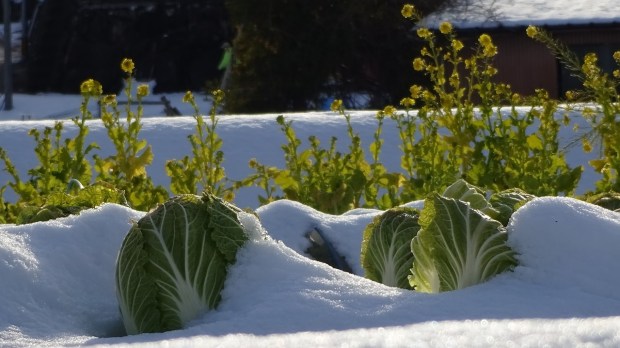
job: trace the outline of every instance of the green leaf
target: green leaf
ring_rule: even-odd
[[[539,137],[534,134],[533,134],[529,136],[528,136],[526,140],[529,148],[537,150],[541,150],[543,149],[543,145],[542,142]]]
[[[452,184],[444,191],[443,196],[447,198],[453,198],[465,202],[469,202],[472,208],[477,209],[490,216],[491,217],[495,218],[499,213],[485,198],[483,190],[471,184],[462,179],[460,179]]]
[[[219,250],[228,262],[235,263],[236,254],[237,250],[245,243],[247,237],[243,229],[238,220],[237,215],[241,210],[235,206],[225,201],[218,197],[211,195],[204,195],[203,200],[207,203],[207,207],[210,218],[208,228],[211,234],[211,238],[216,244]]]
[[[239,208],[226,204],[206,192],[204,197],[192,195],[183,195],[171,199],[147,214],[132,227],[122,244],[117,261],[116,275],[117,295],[124,324],[128,334],[135,334],[147,332],[160,332],[182,328],[188,322],[205,312],[216,307],[220,300],[220,293],[224,285],[228,266],[234,261],[237,250],[246,238],[242,227],[236,217]]]
[[[513,188],[492,194],[489,200],[492,205],[499,211],[499,215],[495,218],[505,226],[507,226],[509,220],[513,213],[520,207],[527,202],[537,197],[517,188]]]
[[[364,231],[361,250],[361,262],[364,269],[366,278],[382,283],[389,286],[412,289],[407,277],[413,260],[413,256],[410,246],[411,241],[420,228],[418,221],[418,211],[414,209],[401,207],[388,210],[373,220]]]
[[[284,190],[293,188],[296,191],[300,190],[299,189],[299,183],[291,176],[291,172],[288,170],[283,170],[276,175],[274,179],[274,182]]]
[[[449,198],[442,197],[437,194],[433,195],[425,200],[424,208],[421,212],[419,222],[421,229],[411,243],[411,247],[414,258],[412,274],[409,278],[410,283],[417,291],[433,293],[460,289],[483,282],[499,273],[509,270],[516,265],[515,253],[506,244],[506,233],[504,227],[497,221],[492,219],[464,202]]]

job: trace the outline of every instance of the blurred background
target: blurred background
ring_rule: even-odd
[[[118,93],[122,88],[123,75],[119,67],[122,58],[131,57],[136,64],[136,79],[154,82],[154,93],[203,90],[225,87],[229,95],[227,108],[235,112],[258,112],[321,109],[336,97],[345,99],[349,107],[382,107],[388,103],[395,103],[406,93],[413,77],[410,65],[411,58],[416,51],[413,23],[402,18],[400,12],[403,2],[391,0],[319,0],[315,1],[295,0],[156,0],[134,1],[110,0],[3,0],[2,19],[6,8],[10,9],[13,91],[19,93],[35,93],[50,92],[76,94],[82,81],[92,77],[103,84],[105,93]],[[416,1],[416,7],[425,12],[431,12],[450,1]],[[6,45],[7,38],[2,34],[2,50]]]

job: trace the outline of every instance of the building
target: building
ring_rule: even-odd
[[[523,95],[532,94],[535,89],[542,88],[548,91],[551,97],[562,98],[565,92],[579,87],[579,81],[568,72],[544,45],[528,37],[525,32],[528,25],[542,27],[566,45],[581,58],[587,53],[592,52],[598,54],[600,67],[609,72],[618,67],[612,57],[613,52],[620,50],[620,13],[617,0],[593,0],[589,1],[571,0],[516,0],[512,1],[480,0],[464,0],[459,7],[446,11],[437,12],[424,19],[423,26],[435,27],[443,21],[450,21],[457,30],[460,38],[467,42],[474,41],[482,33],[490,34],[498,48],[495,65],[499,71],[497,80],[510,84],[513,90]]]

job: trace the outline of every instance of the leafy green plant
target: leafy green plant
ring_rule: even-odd
[[[499,212],[488,202],[485,196],[485,192],[481,189],[475,186],[470,184],[463,179],[459,179],[445,190],[442,195],[443,197],[450,198],[469,203],[471,207],[480,211],[491,217],[497,216]]]
[[[45,221],[76,214],[86,209],[94,208],[104,203],[114,203],[127,205],[123,192],[111,187],[106,186],[104,183],[100,183],[83,187],[77,180],[73,179],[65,192],[59,191],[55,191],[45,196],[44,205],[33,205],[29,202],[22,205],[19,214],[16,219],[16,224],[26,224],[36,222]],[[79,186],[75,190],[70,186]]]
[[[494,81],[497,70],[492,63],[498,49],[488,34],[481,34],[472,54],[466,56],[463,52],[464,44],[458,39],[449,22],[440,23],[437,33],[423,27],[417,28],[417,34],[425,43],[418,56],[413,61],[413,69],[425,75],[430,82],[430,86],[413,85],[410,89],[410,96],[400,101],[406,113],[391,116],[396,123],[401,141],[401,165],[407,176],[403,185],[402,196],[404,201],[422,198],[432,192],[440,191],[460,177],[476,185],[497,191],[519,186],[537,194],[573,193],[581,173],[581,168],[570,169],[566,164],[563,155],[559,150],[557,137],[560,124],[553,118],[558,106],[541,92],[528,101],[532,106],[529,112],[524,112],[516,107],[524,99],[511,91],[510,86]],[[412,5],[405,5],[402,12],[405,17],[418,21],[422,18]]]
[[[258,197],[262,204],[284,197],[292,200],[296,200],[328,213],[339,214],[357,207],[377,207],[381,209],[387,209],[402,202],[400,197],[403,177],[401,173],[389,172],[381,162],[380,157],[383,143],[382,132],[384,119],[396,113],[396,109],[390,105],[379,111],[376,116],[377,124],[373,137],[373,141],[368,145],[368,154],[362,145],[360,136],[354,129],[351,122],[351,115],[346,112],[340,100],[335,100],[330,108],[344,118],[349,142],[347,152],[341,152],[336,149],[338,138],[331,137],[328,147],[322,147],[316,135],[308,138],[309,146],[303,150],[301,140],[297,137],[292,121],[287,121],[282,115],[276,119],[287,141],[282,147],[285,163],[285,169],[260,164],[254,158],[248,165],[255,170],[254,174],[237,183],[237,187],[255,185],[264,189],[266,195]]]
[[[7,185],[0,186],[0,224],[4,224],[9,223],[15,221],[18,213],[15,205],[5,201],[4,198],[4,193],[6,189]],[[0,151],[2,151],[1,147]]]
[[[59,121],[55,122],[53,127],[46,127],[42,130],[33,128],[27,133],[35,139],[34,153],[38,160],[38,165],[28,170],[29,180],[23,180],[4,149],[0,148],[0,158],[4,163],[5,170],[13,180],[3,186],[0,192],[4,193],[7,187],[11,188],[17,196],[16,203],[8,203],[1,199],[3,216],[4,222],[14,222],[23,221],[18,216],[23,215],[21,211],[28,208],[44,206],[48,202],[49,196],[64,192],[71,179],[83,182],[90,182],[92,175],[91,165],[86,156],[99,147],[96,143],[85,144],[89,130],[86,121],[93,117],[87,107],[89,99],[95,97],[101,93],[101,87],[95,80],[86,80],[81,87],[84,98],[80,109],[82,115],[70,119],[78,131],[73,138],[63,138],[64,124]]]
[[[366,278],[382,283],[389,286],[407,289],[412,289],[407,277],[413,261],[413,256],[410,246],[411,241],[419,231],[420,227],[418,223],[419,211],[412,208],[392,208],[375,218],[364,230],[361,248],[361,262]]]
[[[133,226],[123,241],[117,260],[116,273],[117,295],[124,324],[128,334],[165,331],[179,329],[202,313],[216,307],[220,300],[220,294],[226,278],[228,266],[235,262],[238,249],[244,244],[248,237],[237,216],[241,210],[209,193],[201,195],[182,195],[171,199],[147,214]]]
[[[213,102],[209,114],[209,123],[206,123],[198,108],[192,93],[188,91],[184,96],[183,101],[192,105],[194,112],[193,116],[196,121],[195,133],[188,136],[192,149],[192,157],[186,156],[180,160],[173,160],[166,162],[166,171],[171,179],[170,189],[173,193],[178,194],[195,193],[207,189],[219,196],[223,196],[231,202],[234,197],[234,187],[227,186],[225,170],[222,165],[224,154],[222,150],[223,140],[215,133],[218,122],[216,115],[219,107],[224,99],[224,93],[220,90],[212,91]]]
[[[98,174],[97,179],[111,184],[117,188],[124,191],[128,202],[132,208],[145,211],[169,198],[167,190],[161,186],[155,186],[147,173],[146,168],[153,160],[152,147],[143,139],[139,139],[139,134],[142,126],[141,119],[143,113],[142,100],[149,92],[148,85],[144,84],[137,86],[137,112],[132,111],[132,88],[134,64],[130,59],[124,59],[121,64],[121,68],[127,75],[125,79],[125,88],[124,92],[127,98],[127,102],[125,106],[125,119],[121,121],[121,115],[115,95],[107,95],[101,100],[103,105],[101,120],[107,130],[108,136],[115,148],[115,154],[102,158],[97,155],[94,156],[95,168]]]
[[[498,274],[514,268],[517,263],[514,252],[506,245],[506,231],[500,222],[492,219],[485,214],[473,208],[467,203],[435,194],[425,200],[424,208],[420,214],[419,222],[421,229],[411,242],[411,248],[414,258],[412,273],[409,279],[412,287],[417,291],[434,293],[459,289],[481,283]]]
[[[367,187],[373,183],[372,173],[377,173],[381,164],[376,160],[372,167],[366,160],[360,137],[353,129],[349,115],[344,112],[341,105],[341,101],[336,101],[331,108],[343,115],[347,126],[347,132],[350,142],[347,153],[342,153],[336,150],[337,139],[332,136],[328,148],[322,148],[319,139],[314,136],[309,137],[309,147],[303,150],[301,148],[302,141],[298,138],[292,125],[292,121],[287,121],[283,116],[279,116],[276,120],[285,136],[287,141],[282,147],[285,163],[285,169],[264,166],[255,160],[250,161],[250,166],[257,171],[242,183],[251,183],[263,187],[266,193],[263,202],[279,198],[274,192],[282,192],[285,198],[298,201],[328,213],[339,214],[364,204],[364,195],[368,192]],[[375,144],[377,157],[380,150]]]
[[[588,202],[602,207],[607,209],[616,211],[620,210],[620,193],[616,192],[605,192],[589,196],[586,200]]]
[[[487,200],[485,192],[461,179],[453,183],[442,194],[432,193],[425,201],[422,210],[400,207],[390,209],[375,218],[364,230],[360,257],[366,278],[392,286],[424,292],[436,292],[454,290],[483,282],[497,274],[513,268],[516,264],[515,254],[506,244],[506,226],[514,211],[534,197],[518,189],[513,189],[495,193]]]
[[[514,212],[526,203],[537,197],[518,188],[515,188],[493,193],[489,199],[489,202],[498,213],[495,218],[505,226],[507,226],[510,218]]]
[[[5,169],[13,180],[2,187],[2,194],[8,186],[19,196],[14,204],[3,202],[3,218],[6,222],[29,221],[35,215],[45,211],[53,213],[43,215],[52,218],[75,210],[69,208],[72,203],[62,203],[63,208],[56,205],[69,183],[75,180],[87,184],[87,190],[81,193],[86,198],[88,192],[93,193],[91,203],[79,205],[86,207],[104,203],[100,198],[107,197],[114,202],[122,202],[140,210],[147,210],[168,198],[168,192],[161,186],[155,186],[146,171],[146,167],[152,162],[153,154],[150,146],[138,137],[141,128],[142,98],[148,95],[148,86],[140,85],[137,89],[137,113],[132,110],[132,101],[131,88],[134,65],[131,59],[124,59],[120,67],[127,73],[125,93],[128,100],[125,108],[126,119],[121,122],[116,95],[101,96],[103,89],[100,83],[92,79],[88,79],[81,84],[80,89],[83,99],[80,109],[81,115],[72,119],[78,133],[72,138],[63,139],[64,123],[56,122],[53,127],[46,127],[42,130],[32,129],[29,133],[36,142],[34,151],[39,163],[36,167],[29,170],[30,180],[23,181],[4,149],[0,149],[0,159],[5,163]],[[93,167],[87,156],[100,147],[95,143],[86,144],[86,138],[89,132],[87,121],[94,118],[87,105],[93,100],[103,104],[102,121],[116,150],[116,154],[103,158],[94,153],[94,166],[99,183],[92,187],[108,187],[125,195],[126,199],[121,199],[113,195],[101,195],[101,188],[95,195],[88,184],[92,181]]]
[[[539,27],[529,26],[526,31],[528,36],[545,44],[552,52],[566,67],[570,72],[582,82],[583,90],[567,92],[569,102],[577,102],[572,107],[582,112],[583,117],[588,120],[592,128],[592,133],[586,135],[583,139],[584,150],[588,152],[593,149],[588,136],[595,136],[600,140],[601,146],[600,157],[590,161],[590,165],[603,176],[596,184],[598,193],[611,190],[620,191],[620,131],[620,51],[613,53],[613,59],[619,67],[610,75],[603,71],[598,64],[598,56],[593,53],[587,53],[582,62],[565,44],[552,37],[550,33]],[[583,101],[594,102],[594,105],[590,104],[583,105]]]

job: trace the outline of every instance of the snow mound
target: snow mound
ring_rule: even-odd
[[[535,199],[525,205],[514,214],[508,227],[509,243],[514,250],[519,253],[519,266],[516,273],[532,278],[549,286],[572,288],[587,292],[620,300],[620,272],[615,271],[615,265],[620,259],[620,214],[576,199],[561,197],[544,197]]]
[[[340,271],[306,257],[304,235],[309,228],[320,228],[360,275],[359,252],[363,228],[381,211],[361,210],[338,216],[324,214],[298,203],[287,201],[274,202],[257,210],[263,228],[247,215],[247,224],[257,232],[238,253],[236,264],[230,268],[219,307],[192,322],[183,330],[123,337],[121,321],[114,289],[114,266],[119,247],[133,220],[139,219],[144,213],[110,204],[67,218],[24,226],[0,225],[0,346],[69,346],[76,345],[158,347],[219,346],[291,347],[298,346],[332,347],[346,344],[351,347],[470,346],[577,346],[581,345],[620,346],[620,297],[613,292],[620,284],[611,262],[619,258],[620,215],[574,200],[562,198],[541,198],[528,203],[514,215],[509,228],[509,241],[519,254],[520,266],[485,283],[461,290],[434,295],[387,287],[355,275]],[[271,238],[260,237],[265,229]]]
[[[0,347],[10,342],[14,345],[29,337],[50,337],[67,335],[104,337],[124,334],[116,304],[114,270],[118,250],[125,235],[130,227],[131,221],[139,219],[143,214],[118,205],[107,204],[98,208],[84,211],[80,215],[26,225],[0,225],[0,328],[4,328],[0,335]]]

